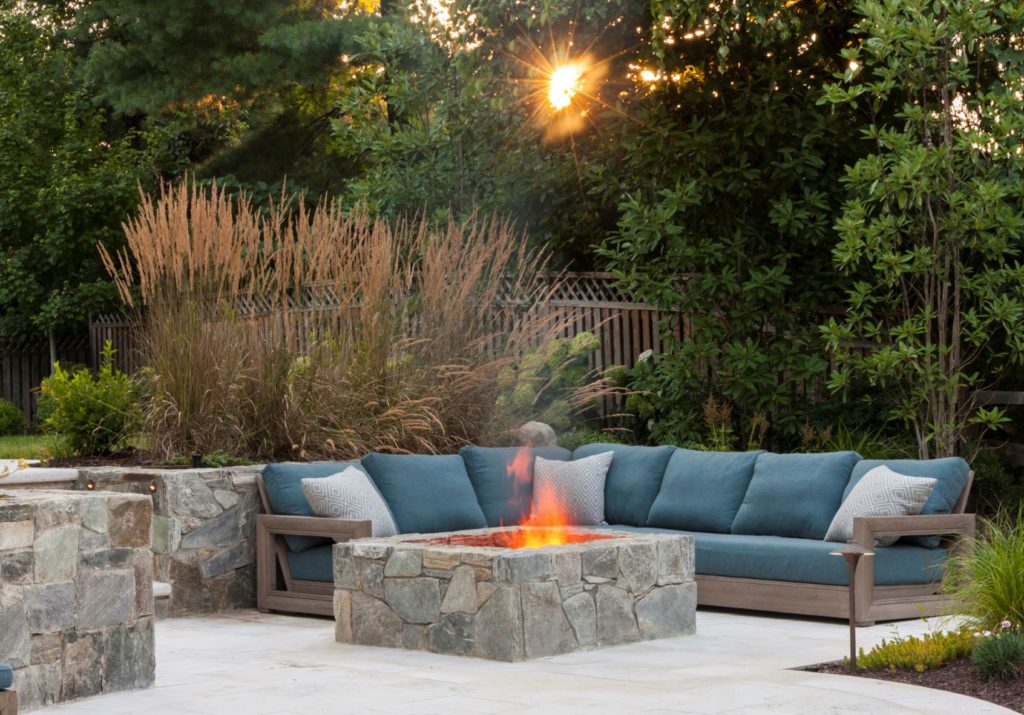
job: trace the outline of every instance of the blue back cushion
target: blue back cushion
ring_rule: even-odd
[[[272,512],[279,515],[302,516],[314,516],[301,488],[301,480],[309,478],[324,478],[340,472],[351,465],[365,472],[359,462],[314,462],[312,463],[273,463],[266,466],[262,474],[265,489]],[[330,538],[302,536],[286,536],[285,540],[290,550],[300,553],[312,547],[334,543]]]
[[[534,460],[536,456],[551,460],[569,461],[573,457],[569,450],[557,447],[529,448],[529,456],[525,463],[526,471],[519,479],[509,473],[509,466],[516,458],[521,448],[490,448],[466,445],[459,453],[463,460],[479,504],[484,514],[488,526],[512,525],[520,523],[522,519],[529,516],[532,501]]]
[[[390,508],[400,533],[425,533],[482,528],[488,525],[478,502],[461,455],[399,455],[372,453],[363,458],[362,464]]]
[[[926,477],[935,478],[937,482],[929,498],[921,512],[922,515],[947,514],[951,512],[966,486],[970,467],[966,461],[958,457],[952,457],[928,460],[902,459],[878,460],[862,460],[854,466],[849,482],[844,493],[844,499],[856,483],[871,469],[883,465],[898,473],[914,477]],[[934,548],[940,545],[940,537],[923,536],[919,537],[906,537],[900,542],[911,543],[930,548]]]
[[[855,451],[816,454],[785,454],[763,453],[757,457],[751,481],[731,528],[733,534],[768,535],[813,539],[822,539],[842,501],[844,491],[854,466],[861,458]]]
[[[605,518],[608,523],[641,526],[646,525],[651,507],[659,493],[666,466],[676,448],[671,446],[645,447],[616,444],[596,443],[578,447],[573,454],[574,460],[610,451],[614,453],[611,466],[607,474],[605,490]]]
[[[759,451],[743,452],[707,452],[680,448],[675,450],[667,465],[660,491],[651,508],[648,519],[649,526],[701,532],[728,533],[750,483]]]

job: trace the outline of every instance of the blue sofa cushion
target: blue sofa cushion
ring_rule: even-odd
[[[324,478],[339,473],[351,465],[365,472],[359,462],[314,462],[312,463],[280,463],[268,464],[262,473],[262,478],[272,512],[279,515],[302,516],[315,516],[302,490],[301,479]],[[300,552],[316,546],[334,543],[331,539],[303,536],[286,536],[285,540],[290,550]]]
[[[363,458],[362,464],[373,480],[393,514],[399,533],[428,533],[468,529],[485,528],[487,524],[466,470],[462,457],[455,455],[400,455],[372,453]]]
[[[609,523],[642,526],[646,525],[651,507],[659,493],[666,466],[676,448],[670,446],[646,447],[617,444],[596,443],[582,446],[573,451],[573,459],[579,459],[610,451],[615,453],[607,475],[605,487],[605,518]]]
[[[861,457],[853,451],[816,454],[785,454],[763,453],[757,457],[751,482],[731,527],[732,534],[765,535],[822,540],[842,501],[843,494],[853,468]]]
[[[660,491],[651,508],[647,523],[651,526],[695,531],[728,533],[751,480],[758,451],[744,452],[707,452],[680,448],[675,450],[666,467]]]
[[[843,586],[847,585],[847,572],[844,558],[829,555],[838,547],[835,543],[813,539],[674,531],[662,529],[632,529],[625,527],[613,527],[617,529],[653,533],[687,534],[693,537],[695,546],[695,567],[697,574]],[[941,579],[948,552],[943,548],[931,549],[918,546],[897,544],[893,546],[876,548],[874,562],[875,583],[881,586],[937,583]]]
[[[936,478],[937,482],[920,515],[950,514],[966,486],[970,467],[966,461],[958,457],[927,460],[903,459],[875,460],[861,460],[854,467],[844,493],[844,498],[868,471],[878,466],[885,465],[894,471],[907,476]],[[905,537],[900,541],[930,548],[939,547],[940,541],[939,537],[925,536],[927,537]]]
[[[13,683],[13,668],[8,664],[4,663],[0,663],[0,690],[4,690],[10,688]]]
[[[287,552],[287,562],[293,579],[310,581],[333,582],[333,542],[330,544],[318,546],[299,553],[291,551]]]
[[[572,457],[571,452],[563,448],[553,447],[529,448],[529,456],[525,463],[526,473],[521,480],[509,474],[509,467],[516,458],[522,448],[490,448],[474,446],[465,446],[459,452],[463,460],[478,501],[489,527],[519,524],[524,517],[529,516],[532,501],[534,460],[537,456],[551,460],[569,461]]]

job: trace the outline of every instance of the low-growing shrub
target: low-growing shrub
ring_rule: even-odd
[[[43,430],[58,436],[73,454],[108,454],[131,436],[138,427],[140,418],[137,388],[131,378],[113,367],[114,350],[108,340],[103,350],[100,369],[94,374],[86,368],[67,370],[56,362],[53,374],[42,381],[40,391],[40,412]]]
[[[972,661],[979,674],[986,680],[1008,680],[1019,676],[1021,664],[1024,660],[1024,635],[1017,629],[1009,628],[993,634],[991,636],[979,639],[972,654]]]
[[[27,427],[27,422],[24,416],[18,407],[11,402],[4,399],[0,398],[0,436],[7,436],[16,435],[24,433]]]
[[[857,668],[867,670],[881,669],[894,670],[910,670],[921,672],[939,667],[951,661],[965,657],[971,653],[976,643],[975,632],[968,628],[961,628],[953,631],[933,631],[920,636],[901,637],[897,634],[890,640],[884,640],[865,654],[862,648],[858,653]]]
[[[1012,515],[1004,513],[992,519],[982,519],[979,523],[979,534],[969,546],[951,560],[946,575],[946,587],[956,596],[960,612],[969,617],[978,628],[994,631],[998,629],[1002,621],[1007,620],[1017,624],[1024,623],[1024,510]]]

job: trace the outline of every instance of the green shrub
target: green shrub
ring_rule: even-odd
[[[1014,517],[1005,513],[993,519],[980,520],[979,535],[968,548],[951,560],[946,576],[947,588],[956,595],[961,613],[972,619],[978,627],[995,631],[1003,620],[1008,620],[1017,624],[1024,623],[1024,526],[1022,519],[1024,512],[1018,511]]]
[[[986,680],[1006,680],[1018,677],[1020,665],[1024,658],[1024,634],[1015,629],[1007,629],[986,638],[979,639],[972,655],[972,661],[978,673]]]
[[[41,382],[40,411],[44,418],[42,424],[45,431],[58,435],[65,441],[70,451],[76,454],[104,454],[112,451],[134,433],[140,422],[137,386],[128,376],[113,367],[114,350],[108,340],[103,349],[101,367],[95,375],[85,368],[69,371],[55,363],[54,374]]]
[[[11,402],[4,399],[0,398],[0,436],[7,436],[21,434],[25,432],[27,426],[27,422],[19,408]]]
[[[558,435],[559,446],[572,451],[581,446],[593,443],[623,443],[621,433],[583,426],[573,428],[563,433]]]
[[[867,670],[885,669],[892,670],[911,670],[922,672],[939,667],[946,663],[969,655],[974,647],[976,639],[972,630],[967,628],[962,628],[954,631],[937,631],[918,636],[901,637],[897,633],[892,640],[884,640],[865,654],[862,648],[858,655],[857,668]]]

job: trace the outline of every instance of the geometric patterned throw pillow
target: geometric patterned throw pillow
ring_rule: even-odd
[[[920,513],[937,483],[937,479],[906,476],[895,472],[883,465],[875,468],[866,473],[850,492],[833,519],[824,540],[836,542],[846,542],[853,538],[853,517],[903,516],[916,515]],[[898,536],[880,538],[875,541],[878,546],[887,546],[897,542]]]
[[[365,473],[354,467],[348,467],[344,471],[326,478],[302,479],[301,486],[304,494],[315,516],[351,520],[371,520],[372,536],[377,537],[393,536],[397,534],[395,523],[389,509],[380,494]]]
[[[615,452],[609,451],[572,461],[547,460],[539,456],[535,458],[533,493],[533,513],[537,514],[540,500],[551,499],[572,525],[600,525],[605,519],[605,486],[607,474]]]

